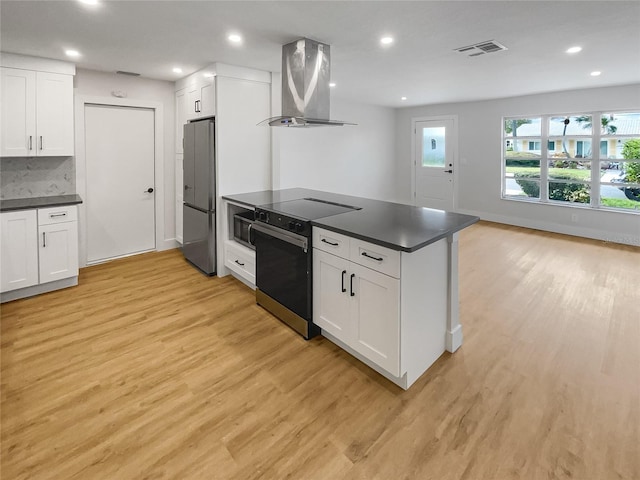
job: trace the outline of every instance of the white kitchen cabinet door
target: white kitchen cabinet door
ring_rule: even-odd
[[[78,276],[78,235],[77,222],[65,222],[38,226],[39,256],[39,272],[40,284],[71,277]]]
[[[197,83],[192,83],[185,89],[186,103],[186,120],[190,120],[198,118],[200,116],[198,107],[200,102],[200,87]]]
[[[354,336],[350,346],[364,356],[395,376],[400,376],[400,296],[399,292],[400,280],[388,276],[357,264],[351,263],[350,270],[355,274],[351,307],[351,317],[353,324]]]
[[[205,77],[198,83],[200,102],[198,106],[198,115],[201,117],[207,117],[215,115],[215,96],[214,77]]]
[[[349,288],[350,284],[349,262],[333,255],[314,248],[313,253],[313,322],[321,328],[346,343],[350,343],[353,336],[353,324],[350,318],[350,310],[349,306],[350,298]]]
[[[73,77],[69,75],[44,72],[37,72],[36,79],[36,114],[37,156],[74,156],[73,95]]]
[[[176,119],[175,149],[177,154],[183,154],[183,129],[184,125],[187,121],[189,104],[188,106],[187,100],[186,89],[181,89],[175,93]]]
[[[0,156],[26,157],[36,155],[36,108],[35,104],[36,98],[35,92],[36,88],[36,72],[32,71],[10,68],[1,68],[1,133]]]
[[[5,292],[35,285],[38,283],[37,215],[35,210],[21,210],[12,212],[7,212],[0,214],[1,224],[1,280],[0,291]]]

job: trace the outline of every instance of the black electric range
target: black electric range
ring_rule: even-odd
[[[312,265],[311,220],[348,212],[360,208],[311,198],[304,198],[257,207],[251,235],[251,239],[256,248],[256,299],[258,303],[290,326],[306,339],[312,338],[320,333],[320,329],[312,321]]]

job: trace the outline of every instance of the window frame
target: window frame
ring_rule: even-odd
[[[574,113],[559,113],[506,116],[501,117],[501,200],[543,204],[556,206],[598,210],[640,215],[640,208],[634,209],[602,205],[601,186],[611,186],[612,182],[602,182],[600,173],[602,162],[611,161],[610,156],[601,154],[601,141],[609,142],[610,139],[640,138],[640,133],[620,135],[601,133],[600,123],[602,115],[609,114],[640,114],[638,109],[632,110],[611,110],[585,111]],[[549,163],[555,159],[549,157],[549,153],[561,151],[556,148],[552,150],[548,147],[552,141],[557,148],[556,142],[560,137],[556,135],[549,135],[549,124],[552,117],[577,117],[590,115],[592,124],[591,133],[583,135],[571,135],[564,137],[579,141],[591,141],[591,155],[587,158],[571,156],[570,160],[576,160],[582,163],[589,163],[590,179],[584,181],[572,179],[563,180],[550,178],[549,171],[550,167]],[[507,195],[507,164],[506,145],[509,140],[513,146],[517,137],[518,141],[525,140],[529,142],[540,141],[540,178],[531,180],[539,183],[539,197]],[[549,183],[567,183],[588,185],[590,201],[586,203],[549,199]],[[505,127],[507,121],[524,119],[540,120],[541,131],[539,136],[532,136],[507,134]],[[619,183],[619,186],[635,186],[636,184]],[[625,161],[617,158],[612,161],[619,162]],[[607,142],[607,152],[609,147]]]

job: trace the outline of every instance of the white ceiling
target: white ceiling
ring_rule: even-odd
[[[67,60],[64,49],[75,48],[83,54],[76,62],[77,67],[107,71],[123,70],[137,72],[146,77],[173,81],[216,61],[271,71],[281,70],[281,45],[305,36],[331,45],[332,78],[337,84],[332,96],[367,103],[394,107],[495,98],[543,92],[640,82],[640,1],[261,1],[105,1],[93,8],[74,1],[1,1],[0,6],[1,51]],[[509,50],[470,58],[453,49],[491,39],[507,46]],[[234,30],[245,38],[241,46],[231,46],[225,37]],[[384,49],[378,39],[387,33],[396,41]],[[582,45],[583,51],[572,56],[564,52],[572,45]],[[175,65],[183,68],[182,76],[171,72]],[[603,72],[598,78],[589,75],[595,69]]]

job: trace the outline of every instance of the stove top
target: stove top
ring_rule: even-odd
[[[340,204],[312,198],[306,198],[302,199],[294,200],[265,205],[260,207],[261,209],[279,213],[293,217],[297,219],[308,221],[339,214],[355,210],[360,210],[360,208],[352,206]]]

